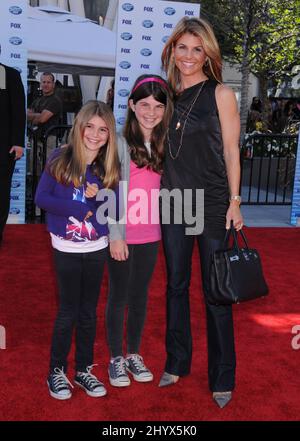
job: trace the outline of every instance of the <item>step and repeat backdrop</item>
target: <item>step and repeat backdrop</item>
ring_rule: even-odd
[[[119,1],[118,17],[116,62],[115,77],[115,89],[114,112],[117,123],[117,130],[121,131],[125,121],[128,97],[133,84],[137,77],[143,74],[155,74],[162,75],[161,68],[161,53],[165,43],[179,19],[184,16],[195,17],[199,17],[200,13],[200,5],[196,4],[155,0],[148,1],[141,0],[132,2]]]
[[[25,91],[27,90],[27,59],[26,36],[27,8],[27,0],[6,0],[0,2],[0,18],[1,22],[0,31],[0,41],[1,49],[0,60],[1,62],[18,70],[21,74],[22,79]],[[26,163],[26,150],[22,159],[17,161],[12,182],[10,213],[8,223],[25,223],[25,217]]]
[[[300,227],[300,137],[299,135],[298,140],[297,156],[296,158],[295,173],[294,184],[292,201],[291,218],[291,224]]]

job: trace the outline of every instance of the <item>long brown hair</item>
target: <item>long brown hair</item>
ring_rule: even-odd
[[[220,84],[222,81],[222,61],[219,46],[212,28],[208,22],[200,18],[193,18],[183,17],[177,24],[166,43],[161,56],[163,70],[166,72],[169,83],[172,89],[177,92],[180,88],[180,73],[175,64],[172,52],[176,45],[177,41],[181,38],[183,34],[189,33],[201,39],[204,50],[207,56],[207,61],[203,67],[204,74],[208,77],[217,80]]]
[[[140,100],[151,96],[159,102],[165,105],[165,111],[161,122],[153,128],[150,141],[151,147],[151,157],[144,145],[145,140],[134,111],[128,106],[126,122],[124,128],[124,136],[129,146],[131,159],[139,167],[147,167],[158,173],[162,173],[162,164],[164,148],[164,140],[169,122],[172,112],[172,102],[167,82],[157,75],[143,75],[138,77],[134,84],[129,100],[133,100],[134,105]],[[142,82],[147,79],[149,80]]]
[[[117,185],[119,178],[119,165],[116,141],[115,119],[111,109],[107,104],[94,100],[90,100],[81,109],[76,117],[68,138],[68,143],[65,147],[61,149],[60,154],[53,159],[48,165],[48,169],[58,182],[68,185],[73,183],[76,188],[85,181],[86,165],[85,147],[83,141],[84,131],[88,122],[95,116],[99,116],[106,123],[109,133],[108,142],[100,148],[98,153],[92,165],[92,172],[102,180],[105,188],[112,188]]]

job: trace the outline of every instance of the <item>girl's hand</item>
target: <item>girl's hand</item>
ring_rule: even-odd
[[[125,241],[123,240],[115,240],[111,242],[110,243],[110,253],[112,258],[119,261],[126,261],[129,255],[128,247]]]
[[[226,215],[226,230],[230,229],[231,220],[232,222],[233,220],[233,225],[236,231],[238,231],[242,229],[243,225],[243,217],[240,210],[239,203],[235,201],[231,201]]]
[[[85,217],[84,220],[85,221],[86,220],[93,215],[93,212],[92,211],[88,211],[88,212]]]
[[[96,183],[90,184],[88,181],[86,185],[85,195],[87,198],[91,198],[95,196],[99,190],[98,185]]]

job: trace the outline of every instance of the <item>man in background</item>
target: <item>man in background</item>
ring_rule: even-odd
[[[33,101],[30,109],[27,109],[27,119],[31,127],[38,130],[39,140],[43,136],[50,127],[61,124],[62,108],[62,103],[59,97],[55,95],[55,79],[53,74],[49,72],[44,72],[41,77],[40,84],[42,95]],[[47,141],[47,158],[56,145],[56,138],[52,132]]]
[[[10,204],[10,194],[12,177],[16,161],[22,157],[24,145],[26,117],[25,104],[25,95],[23,86],[19,72],[16,70],[0,63],[0,246],[2,243],[3,235],[3,231],[8,217]]]
[[[32,126],[38,126],[44,134],[47,129],[52,126],[60,124],[60,120],[62,111],[62,105],[61,101],[55,94],[55,80],[53,74],[46,72],[41,75],[40,84],[42,95],[34,100],[32,104],[30,109],[27,110],[27,118],[32,124]]]

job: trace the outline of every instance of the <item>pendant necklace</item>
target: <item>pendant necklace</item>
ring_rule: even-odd
[[[171,148],[171,146],[169,134],[169,128],[167,131],[167,138],[170,156],[173,160],[177,159],[179,155],[180,151],[182,147],[183,137],[185,128],[189,115],[193,108],[205,84],[207,80],[206,80],[201,83],[201,84],[198,89],[197,92],[191,102],[185,109],[181,114],[176,124],[175,129],[176,131],[180,129],[181,127],[181,122],[183,117],[185,117],[183,121],[180,138],[179,145],[177,151],[175,155],[173,155]]]

